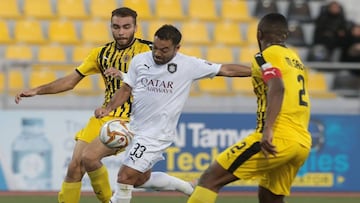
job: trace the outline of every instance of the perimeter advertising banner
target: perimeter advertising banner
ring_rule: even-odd
[[[92,115],[93,111],[0,111],[0,190],[59,190],[75,143],[73,139],[74,134],[86,124],[88,118]],[[360,115],[312,115],[312,120],[310,126],[313,138],[313,147],[310,157],[300,171],[295,181],[293,191],[360,191],[360,177],[358,173],[360,166],[358,155],[358,150],[360,142],[360,132],[358,128],[360,121]],[[187,180],[197,179],[219,153],[228,146],[245,137],[254,130],[255,118],[254,114],[184,113],[181,118],[178,127],[178,136],[173,146],[166,151],[165,155],[166,159],[155,166],[154,170],[163,171]],[[117,171],[121,162],[120,156],[103,159],[109,170],[111,184],[115,183]],[[257,189],[257,181],[238,181],[228,186],[223,190],[245,190],[252,191]],[[86,176],[83,181],[83,189],[91,191],[91,186]]]

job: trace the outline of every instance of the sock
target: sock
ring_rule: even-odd
[[[100,168],[90,172],[88,172],[88,175],[91,181],[91,184],[93,188],[94,192],[99,200],[104,203],[108,203],[111,197],[112,193],[112,192],[109,181],[108,172],[105,166],[103,164]]]
[[[200,186],[196,186],[194,191],[191,195],[187,202],[188,203],[215,203],[216,199],[218,194],[217,193],[210,190],[206,188]]]
[[[113,203],[130,203],[132,195],[133,185],[129,185],[120,183],[117,183],[117,186],[115,192],[111,198],[110,202]]]
[[[180,179],[173,176],[171,176],[163,172],[152,172],[150,177],[149,180],[139,187],[144,188],[151,188],[157,190],[174,190],[182,192],[187,195],[190,195],[193,191],[193,187],[190,183]]]
[[[62,185],[61,190],[58,194],[58,202],[61,203],[77,203],[80,201],[81,187],[81,182],[70,182],[72,183],[67,182],[63,182]]]

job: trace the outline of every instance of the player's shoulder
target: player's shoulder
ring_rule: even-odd
[[[151,48],[152,48],[153,44],[151,41],[138,38],[136,38],[136,42],[137,42],[141,45],[147,46]]]

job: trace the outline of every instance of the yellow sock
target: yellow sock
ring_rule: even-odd
[[[62,185],[61,190],[58,194],[58,202],[61,203],[77,203],[80,201],[81,187],[81,182],[75,182],[71,183],[67,182],[63,182]]]
[[[196,186],[195,190],[193,192],[187,202],[188,203],[215,203],[216,199],[218,194],[217,193],[210,190],[206,188],[200,186]]]
[[[88,172],[88,175],[91,181],[91,184],[96,195],[99,200],[104,203],[108,203],[109,202],[112,195],[112,192],[109,181],[108,172],[105,166],[103,164],[103,166],[96,170],[91,172]]]

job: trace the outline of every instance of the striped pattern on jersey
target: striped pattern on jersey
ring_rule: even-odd
[[[98,57],[98,64],[100,64],[100,70],[106,86],[105,95],[104,105],[105,107],[114,94],[117,89],[119,89],[122,84],[121,80],[109,77],[105,77],[103,73],[108,67],[114,67],[123,72],[127,73],[131,59],[137,54],[147,51],[151,51],[151,42],[144,40],[136,39],[133,43],[124,49],[120,49],[116,48],[116,43],[114,41],[105,45],[100,51]],[[128,101],[121,106],[114,110],[110,115],[111,116],[126,118],[130,117],[132,97],[130,97]]]

